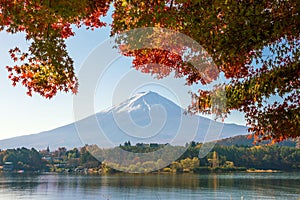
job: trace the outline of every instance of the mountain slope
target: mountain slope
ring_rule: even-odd
[[[232,137],[223,139],[218,141],[217,144],[221,146],[233,146],[231,145],[238,146],[248,146],[261,145],[270,144],[270,141],[266,141],[259,143],[255,144],[254,142],[254,138],[248,138],[249,135],[239,135]],[[277,143],[276,145],[283,146],[296,147],[297,143],[297,141],[290,139]]]
[[[79,147],[88,144],[96,144],[102,147],[118,146],[126,141],[130,140],[132,144],[139,142],[148,143],[166,143],[183,145],[193,140],[198,142],[209,141],[238,135],[247,134],[247,127],[234,124],[222,124],[197,115],[192,116],[183,114],[184,110],[171,101],[153,92],[139,93],[127,100],[106,110],[100,112],[95,115],[82,120],[78,122],[57,128],[52,130],[30,135],[12,138],[0,141],[0,149],[22,147],[44,149],[48,146],[53,149],[63,146],[69,148]],[[219,136],[219,130],[222,130],[221,134]]]

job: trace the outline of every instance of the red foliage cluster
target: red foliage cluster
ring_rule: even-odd
[[[27,52],[22,52],[17,48],[10,50],[10,55],[14,62],[21,63],[14,66],[7,66],[9,73],[9,77],[12,81],[14,86],[19,82],[28,89],[27,95],[32,95],[32,90],[47,98],[51,98],[59,91],[70,91],[73,93],[77,93],[77,79],[74,72],[73,63],[72,59],[70,58],[66,49],[65,39],[75,35],[72,29],[72,24],[79,27],[84,25],[88,28],[99,28],[106,25],[99,17],[105,16],[109,8],[111,1],[109,0],[99,1],[95,0],[87,1],[54,0],[44,1],[18,0],[10,1],[0,0],[0,30],[4,30],[10,33],[22,32],[26,32],[26,40],[32,42]]]

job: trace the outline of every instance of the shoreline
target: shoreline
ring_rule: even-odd
[[[269,169],[265,170],[261,169],[247,169],[246,172],[249,173],[276,173],[283,172],[280,170],[275,170]]]
[[[268,169],[264,170],[260,169],[256,169],[236,170],[219,170],[221,169],[216,170],[208,169],[207,171],[191,172],[175,172],[157,171],[141,173],[129,173],[123,172],[105,173],[101,173],[93,171],[87,171],[86,173],[82,172],[69,172],[65,171],[59,172],[41,172],[25,171],[21,173],[19,172],[13,171],[9,172],[5,171],[0,171],[0,175],[6,174],[21,175],[31,174],[40,175],[85,175],[90,176],[88,175],[95,176],[110,175],[131,174],[150,175],[148,174],[165,175],[172,175],[193,174],[197,175],[206,174],[212,174],[233,173],[274,173],[291,172],[295,172],[293,171],[285,171]]]

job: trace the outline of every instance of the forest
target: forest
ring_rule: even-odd
[[[0,171],[9,171],[16,172],[21,170],[23,172],[49,172],[99,174],[127,172],[137,172],[148,173],[152,172],[181,173],[185,172],[194,173],[223,172],[230,171],[242,171],[258,169],[261,170],[278,170],[283,171],[300,170],[300,149],[293,147],[275,145],[246,146],[224,146],[216,145],[208,155],[202,158],[197,157],[202,144],[196,142],[192,142],[184,147],[182,146],[172,146],[168,144],[141,144],[131,145],[130,142],[126,142],[118,147],[107,149],[102,149],[94,145],[81,147],[68,150],[63,147],[50,152],[49,146],[46,150],[37,151],[35,148],[29,149],[25,148],[9,149],[0,151]],[[179,158],[174,159],[178,153],[184,152]],[[9,170],[6,168],[9,163],[13,168]],[[141,155],[147,153],[146,159]],[[160,152],[161,149],[165,149],[168,146],[167,150]],[[121,149],[125,151],[117,151]]]

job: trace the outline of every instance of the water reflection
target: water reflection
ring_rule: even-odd
[[[17,190],[15,191],[24,190],[35,190],[38,185],[41,184],[42,184],[39,180],[38,175],[30,174],[5,174],[5,173],[1,175],[0,183],[0,187],[3,188],[9,188],[12,190]]]
[[[186,174],[175,174],[123,175],[91,176],[53,175],[0,175],[0,199],[17,199],[21,198],[30,199],[83,199],[122,199],[153,199],[200,199],[232,199],[260,199],[264,198],[269,199],[296,199],[300,198],[300,173],[280,173],[274,174],[242,173],[226,174],[208,174],[204,175]]]

